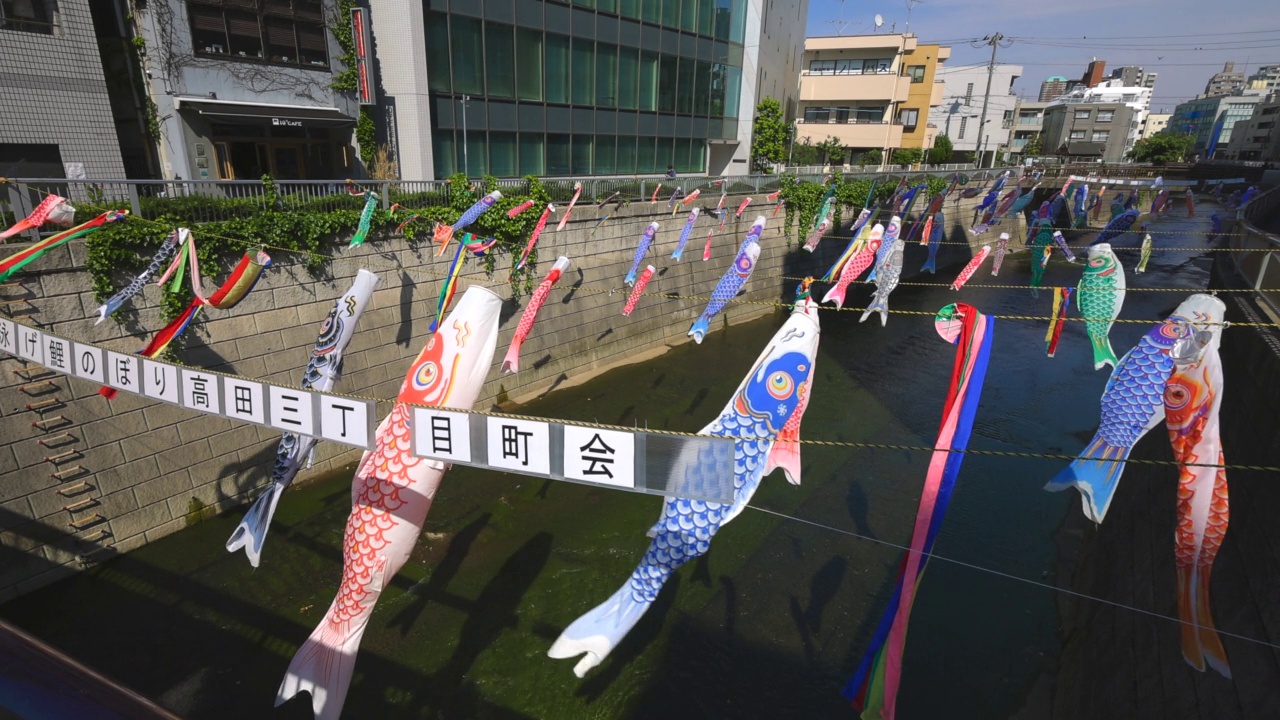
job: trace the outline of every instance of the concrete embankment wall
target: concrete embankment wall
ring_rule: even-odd
[[[125,552],[249,499],[268,481],[279,433],[263,427],[233,423],[125,393],[108,402],[92,384],[61,376],[6,356],[0,368],[0,600],[29,591],[120,552]],[[539,243],[539,280],[560,254],[575,263],[548,299],[522,352],[520,374],[501,376],[498,370],[528,297],[504,306],[497,353],[478,408],[529,398],[681,342],[736,253],[742,237],[763,206],[758,202],[714,236],[711,260],[700,260],[712,219],[700,219],[679,264],[670,258],[686,218],[683,210],[672,218],[664,203],[630,205],[592,232],[600,215],[593,206],[576,209],[564,232],[550,226]],[[273,266],[241,304],[227,311],[208,309],[188,330],[177,359],[189,365],[285,384],[297,384],[322,320],[361,267],[376,272],[382,279],[349,347],[337,391],[385,399],[394,398],[409,364],[423,346],[452,248],[438,259],[430,246],[374,233],[367,245],[351,250],[336,242],[322,279],[308,273],[294,254],[278,253]],[[13,319],[37,325],[54,334],[124,352],[137,352],[163,323],[154,287],[100,326],[89,320],[96,306],[83,243],[74,242],[48,253],[0,290],[0,301]],[[782,212],[768,220],[756,271],[746,293],[712,322],[712,329],[772,313],[794,296],[795,277],[822,274],[846,243],[828,238],[813,256],[785,241]],[[647,290],[681,297],[643,297],[630,318],[620,314],[627,295],[623,281],[643,229],[654,219],[662,226],[647,262],[660,269]],[[968,222],[977,199],[947,204],[951,241],[939,254],[939,268],[953,268],[970,257],[960,222]],[[312,467],[300,479],[354,462],[359,451],[321,442]],[[481,261],[468,259],[458,291],[474,283],[501,285],[511,261],[502,256],[493,279],[486,278]],[[925,248],[909,245],[904,277],[912,277],[922,262]],[[847,305],[865,304],[866,291],[853,287]],[[227,268],[205,271],[221,280]],[[380,416],[390,409],[387,401],[378,403]]]

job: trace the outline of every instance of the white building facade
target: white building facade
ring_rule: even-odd
[[[950,66],[939,68],[936,78],[945,85],[941,104],[930,111],[929,122],[937,126],[939,135],[945,135],[951,140],[954,152],[980,152],[987,158],[999,153],[1011,151],[1012,128],[1019,99],[1013,90],[1013,85],[1023,72],[1022,65],[996,64],[991,73],[991,90],[987,108],[985,129],[979,128],[988,78],[988,64]]]
[[[1091,88],[1079,88],[1051,102],[1049,107],[1060,105],[1097,104],[1123,104],[1133,111],[1127,128],[1123,128],[1125,135],[1124,151],[1128,152],[1143,135],[1143,130],[1149,110],[1153,89],[1146,87],[1121,85],[1122,80],[1110,80]]]

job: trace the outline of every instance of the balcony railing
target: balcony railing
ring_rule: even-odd
[[[888,119],[878,120],[867,120],[854,118],[850,118],[846,120],[840,120],[835,118],[810,120],[802,118],[798,118],[796,122],[799,124],[840,124],[863,125],[901,125],[902,123],[898,121],[892,121]]]

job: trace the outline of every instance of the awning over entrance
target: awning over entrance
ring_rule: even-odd
[[[178,99],[178,109],[194,111],[214,122],[226,124],[262,126],[324,128],[353,126],[356,120],[335,108],[236,103],[207,100],[194,100]]]

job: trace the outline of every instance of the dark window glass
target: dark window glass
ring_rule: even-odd
[[[700,174],[706,172],[706,140],[701,138],[695,138],[692,140],[690,161],[690,172],[696,173]]]
[[[696,72],[697,61],[687,57],[681,57],[679,63],[675,92],[676,98],[676,112],[684,114],[691,113],[693,105],[693,96],[695,89],[694,79]]]
[[[594,8],[594,0],[573,0],[574,4],[589,8]]]
[[[657,101],[659,82],[659,54],[642,50],[640,58],[639,95],[639,109],[653,111],[657,109]]]
[[[571,76],[571,96],[573,104],[584,105],[591,105],[594,101],[594,42],[574,37],[572,41],[572,62],[570,66]]]
[[[662,0],[641,0],[642,19],[647,22],[655,24],[660,24],[661,18]]]
[[[662,15],[661,24],[667,27],[675,28],[679,26],[679,18],[680,0],[661,0],[662,6]]]
[[[712,66],[710,84],[709,113],[710,117],[724,117],[725,104],[727,73],[727,66],[717,63]]]
[[[617,107],[625,109],[637,109],[637,93],[639,85],[639,59],[640,55],[637,50],[623,47],[619,49],[618,68],[618,98]]]
[[[923,83],[925,78],[925,73],[926,67],[922,65],[920,66],[907,66],[906,71],[907,75],[911,78],[911,83]]]
[[[515,177],[517,173],[517,142],[515,133],[503,132],[491,132],[489,139],[489,174],[499,177]]]
[[[641,19],[641,4],[642,0],[619,0],[619,11],[622,16],[634,19]]]
[[[746,0],[732,0],[732,16],[730,36],[730,41],[740,44],[744,43],[745,28]]]
[[[547,135],[546,170],[548,175],[553,177],[562,176],[567,176],[571,174],[571,137],[567,135]]]
[[[574,135],[572,143],[572,157],[571,166],[573,175],[589,175],[592,171],[592,161],[593,135]]]
[[[683,0],[681,7],[681,19],[680,28],[687,32],[694,33],[697,31],[698,19],[698,0]]]
[[[541,30],[532,30],[520,27],[516,31],[517,48],[517,99],[539,101],[543,99],[542,89],[543,73],[543,35]]]
[[[618,82],[617,78],[618,50],[617,46],[604,43],[598,43],[596,51],[596,105],[603,107],[618,107]]]
[[[54,15],[57,7],[52,0],[0,0],[0,29],[51,35],[54,31]]]
[[[482,23],[478,20],[454,14],[451,18],[451,44],[454,92],[482,95],[484,91],[484,53]]]
[[[312,0],[209,0],[200,0],[199,4],[189,4],[187,9],[192,35],[192,44],[196,55],[210,55],[248,61],[259,61],[328,69],[327,41],[328,35],[320,5]],[[47,0],[0,0],[0,27],[4,27],[5,19],[15,11],[25,15],[41,6]]]
[[[697,61],[695,68],[694,87],[691,110],[692,114],[701,116],[708,114],[709,87],[711,76],[711,64],[707,62]]]
[[[739,113],[739,106],[741,83],[741,68],[736,66],[727,66],[726,78],[725,117],[737,118]]]
[[[450,77],[449,35],[448,16],[442,13],[428,12],[425,17],[426,33],[426,56],[429,85],[430,89],[448,92],[451,88]]]
[[[618,136],[616,170],[617,174],[633,174],[638,172],[636,164],[637,159],[636,152],[636,138],[632,136]]]
[[[655,147],[656,139],[651,137],[641,136],[637,139],[637,160],[636,173],[651,174],[659,172],[658,162]],[[665,171],[665,163],[660,170]]]
[[[546,56],[545,89],[547,102],[568,104],[570,97],[570,37],[548,33],[546,37]]]
[[[609,135],[602,135],[595,138],[593,174],[610,175],[615,173],[615,151],[617,140],[615,136]]]
[[[674,138],[660,138],[657,139],[656,163],[659,170],[664,171],[668,165],[674,165]]]
[[[668,113],[675,112],[676,108],[677,76],[678,61],[676,56],[664,54],[660,56],[659,65],[658,98],[658,111]]]
[[[544,161],[544,138],[541,133],[523,133],[519,134],[519,171],[521,176],[528,175],[544,175],[546,171]]]
[[[899,111],[899,123],[904,126],[904,130],[911,131],[915,129],[918,123],[919,109],[903,109]]]
[[[458,151],[455,144],[454,136],[452,130],[436,130],[433,134],[433,159],[436,178],[446,178],[457,172],[456,155]]]
[[[514,96],[515,73],[514,64],[514,43],[512,26],[492,23],[486,23],[485,66],[485,74],[488,86],[487,93],[489,97],[509,98]]]
[[[470,176],[481,176],[488,173],[486,132],[473,130],[466,135],[466,153],[463,158],[463,170]]]
[[[732,0],[715,0],[715,37],[724,40],[728,40],[730,35],[730,28],[732,12]]]
[[[596,6],[597,10],[610,13],[616,13],[617,9],[616,4],[618,0],[596,0]]]
[[[698,33],[709,37],[715,35],[715,0],[697,0],[698,4]]]
[[[691,172],[690,154],[691,140],[687,138],[680,138],[675,140],[675,167],[677,171],[682,173]]]

